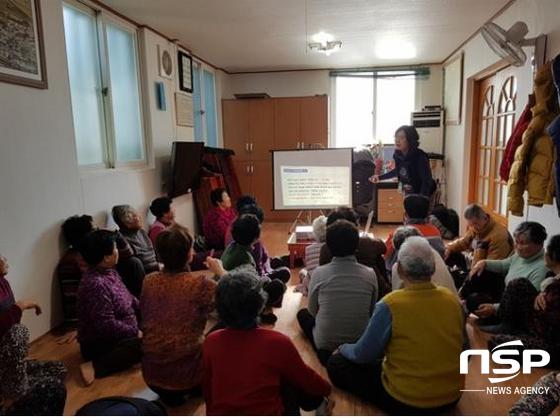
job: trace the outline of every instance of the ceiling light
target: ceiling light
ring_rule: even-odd
[[[335,41],[333,36],[324,32],[320,32],[312,36],[313,42],[308,43],[309,50],[310,49],[325,53],[327,56],[341,48],[342,42],[337,40]]]
[[[410,59],[416,57],[416,49],[411,43],[403,41],[387,40],[388,41],[383,41],[377,44],[376,49],[376,55],[381,59]]]

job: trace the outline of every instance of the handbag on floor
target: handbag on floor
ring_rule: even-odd
[[[88,403],[79,409],[76,413],[77,416],[166,416],[167,413],[164,407],[157,401],[150,401],[140,398],[117,396],[112,397],[108,397],[95,400]]]

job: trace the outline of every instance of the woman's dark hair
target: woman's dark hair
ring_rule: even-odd
[[[158,220],[171,210],[172,199],[165,197],[160,197],[153,200],[150,206],[150,211]]]
[[[236,209],[238,213],[240,213],[242,208],[246,206],[252,205],[257,206],[257,202],[255,197],[250,195],[244,195],[240,197],[239,197],[236,203]]]
[[[62,226],[63,235],[68,245],[78,250],[80,250],[83,241],[87,234],[93,230],[93,218],[89,215],[80,215],[82,216],[75,215],[65,220]]]
[[[224,323],[226,327],[236,329],[248,329],[256,327],[259,315],[263,308],[268,298],[267,294],[263,291],[261,281],[256,275],[249,271],[237,271],[237,272],[224,275],[219,282],[216,291],[216,305],[220,320]]]
[[[191,250],[193,243],[193,239],[187,228],[177,224],[163,231],[157,236],[156,243],[156,251],[159,258],[164,265],[165,271],[178,272],[185,270],[187,265],[189,252]]]
[[[406,196],[405,197],[403,203],[405,211],[408,217],[414,219],[426,219],[429,215],[430,200],[426,196],[418,194],[411,194]]]
[[[244,214],[235,220],[232,225],[232,236],[235,242],[241,245],[248,246],[252,244],[255,240],[259,238],[260,234],[260,224],[258,220],[254,215],[250,214]]]
[[[103,261],[103,258],[112,254],[116,244],[116,233],[108,230],[96,230],[89,233],[84,240],[80,252],[85,261],[92,267],[96,266]]]
[[[326,243],[333,257],[342,257],[351,255],[355,255],[357,249],[359,244],[359,234],[357,226],[348,220],[341,219],[336,221],[327,227]]]
[[[327,220],[327,226],[331,225],[338,220],[346,220],[352,223],[357,226],[358,224],[358,217],[356,213],[352,208],[348,207],[338,207],[332,212],[328,215]]]
[[[409,148],[414,149],[419,147],[419,135],[415,127],[407,125],[404,125],[400,127],[395,131],[395,136],[396,136],[398,132],[403,131],[404,133],[409,146]]]
[[[258,220],[261,225],[264,221],[264,211],[258,205],[254,204],[248,204],[244,206],[241,206],[243,207],[237,209],[239,217],[240,216],[244,214],[250,214],[254,216],[258,219]]]
[[[527,236],[530,241],[535,244],[543,245],[547,237],[546,227],[537,222],[523,222],[519,225],[518,225],[514,232],[514,236],[522,234]]]
[[[546,248],[546,253],[548,254],[552,261],[556,263],[560,263],[560,235],[555,235],[550,238],[550,239]]]
[[[210,199],[213,206],[219,206],[217,205],[223,201],[223,200],[222,196],[224,192],[227,192],[225,188],[217,188],[213,190],[212,190],[210,194]]]

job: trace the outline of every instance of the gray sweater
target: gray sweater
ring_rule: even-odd
[[[316,322],[313,332],[314,341],[318,349],[334,351],[339,345],[346,343],[353,343],[358,340],[368,324],[374,306],[377,300],[378,290],[378,284],[374,270],[357,262],[355,255],[345,257],[334,257],[331,263],[316,268],[311,275],[308,309],[315,318]]]
[[[122,230],[121,228],[121,233],[126,240],[127,240],[134,252],[134,255],[138,257],[143,264],[146,274],[159,270],[159,266],[157,261],[155,252],[151,241],[147,233],[142,228],[136,231]]]

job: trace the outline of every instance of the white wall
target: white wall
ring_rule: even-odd
[[[142,34],[146,54],[141,57],[145,95],[148,139],[153,147],[152,165],[146,169],[123,171],[108,170],[97,173],[81,174],[76,157],[61,2],[56,0],[41,3],[49,89],[41,90],[0,82],[1,111],[0,116],[1,143],[0,164],[0,252],[8,258],[11,268],[8,276],[16,297],[36,300],[43,308],[43,314],[39,317],[26,312],[22,321],[30,328],[32,339],[44,333],[61,321],[60,293],[53,274],[63,248],[60,238],[60,224],[68,216],[85,213],[94,215],[97,223],[104,225],[109,208],[116,204],[129,203],[144,214],[150,201],[163,192],[162,169],[168,164],[172,141],[177,137],[183,140],[193,140],[193,128],[177,128],[175,124],[174,101],[175,81],[159,78],[157,64],[157,44],[167,41],[149,30]],[[192,196],[186,195],[175,199],[178,221],[192,229],[195,225]],[[166,90],[167,111],[156,110],[155,81],[164,81]]]
[[[499,58],[493,53],[479,34],[466,44],[463,49],[464,55],[463,106],[463,116],[461,125],[446,127],[446,153],[448,196],[448,205],[460,211],[467,205],[469,174],[470,148],[469,140],[471,132],[473,93],[474,80],[477,75],[499,62]],[[544,33],[548,35],[547,55],[550,60],[560,52],[560,0],[518,0],[494,21],[506,29],[519,20],[525,21],[529,28],[529,37]],[[511,230],[522,220],[531,220],[540,222],[545,226],[550,234],[560,233],[560,221],[554,206],[545,206],[541,208],[531,207],[523,213],[525,218],[509,217],[509,226]],[[523,68],[517,69],[518,83],[517,105],[518,113],[522,111],[526,103],[528,95],[532,90],[531,64],[529,60]],[[528,55],[532,55],[530,49],[525,49]]]

